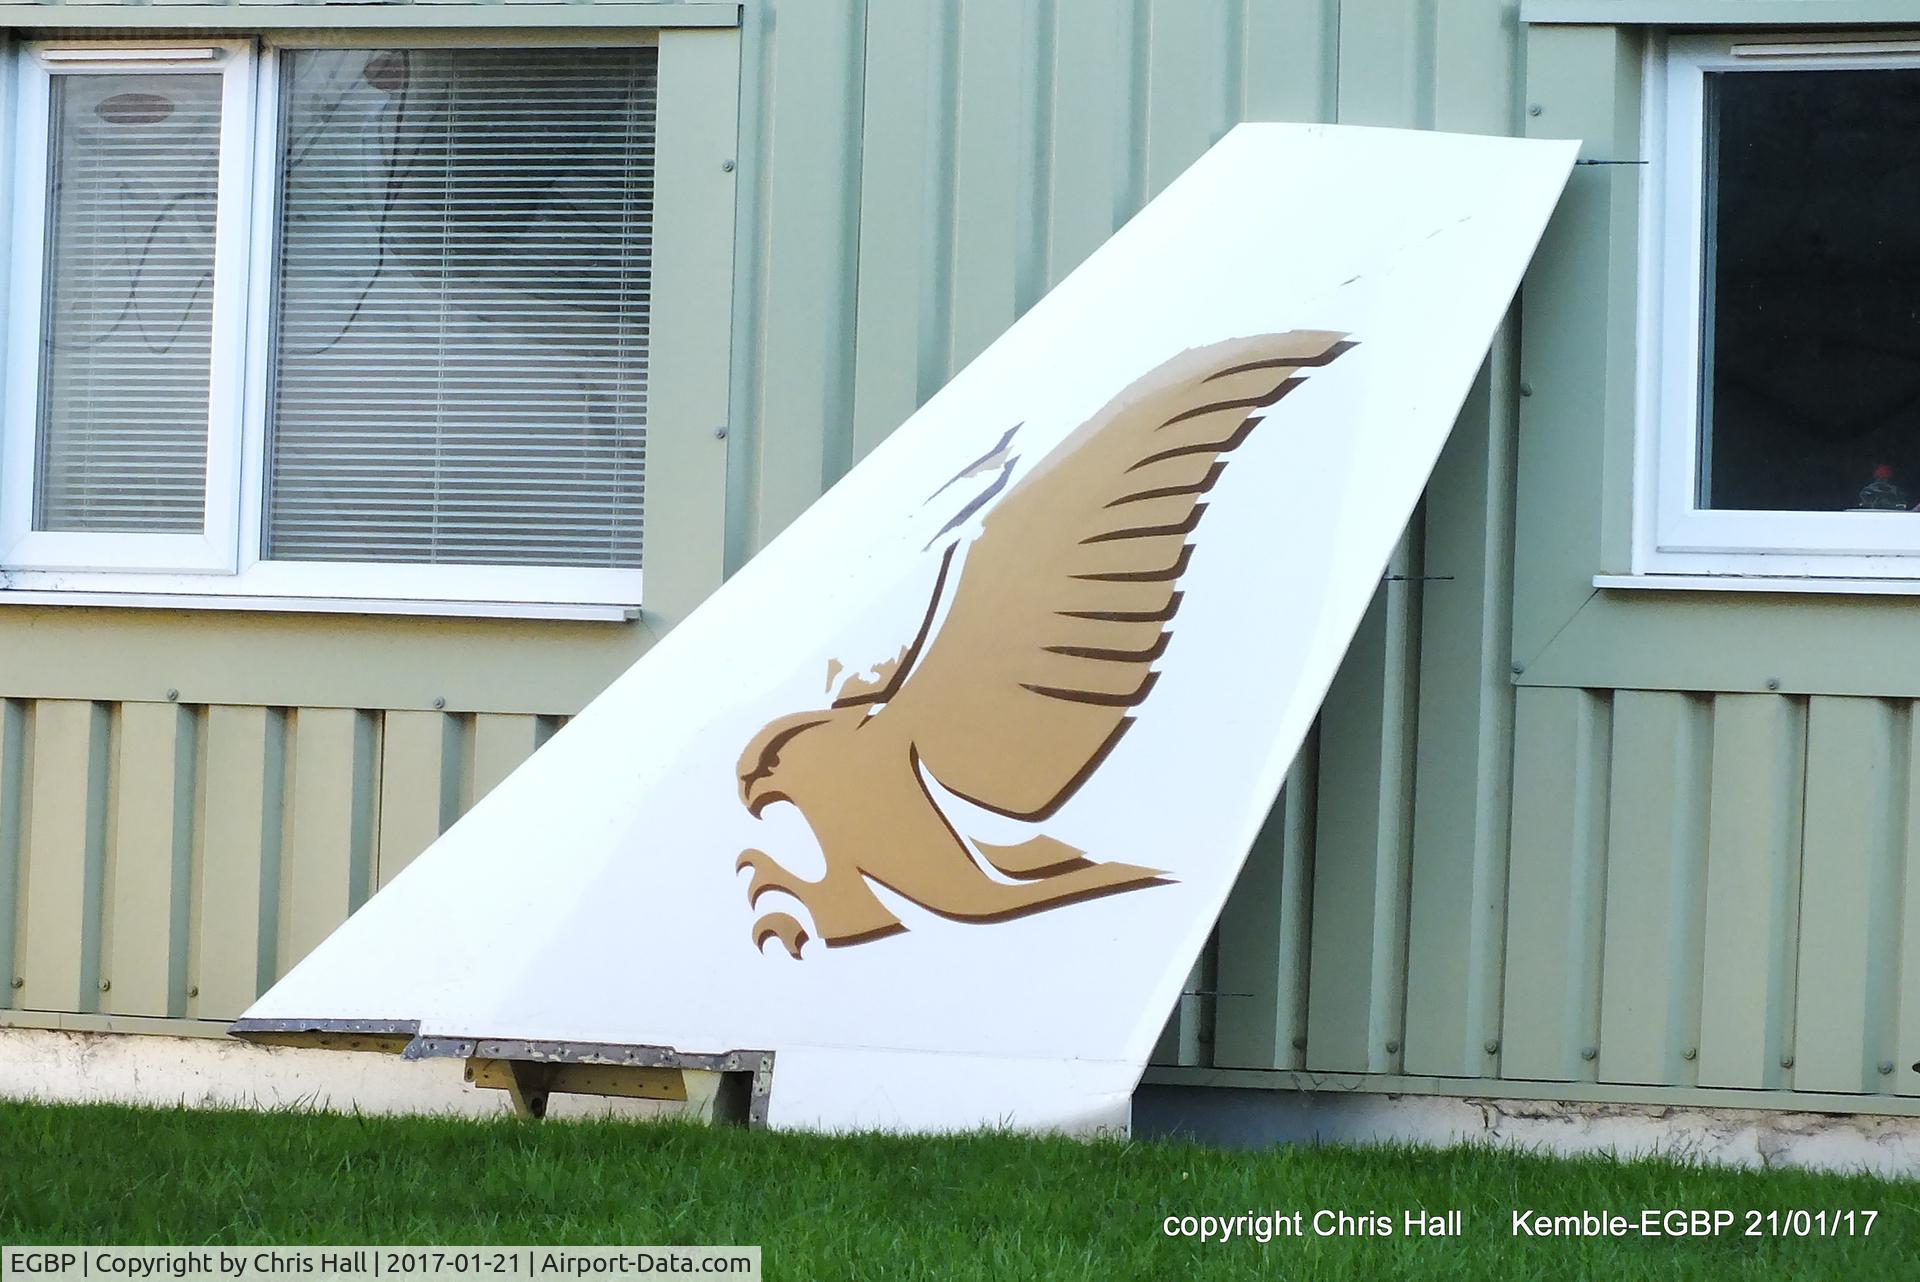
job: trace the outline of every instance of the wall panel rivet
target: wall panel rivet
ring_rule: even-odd
[[[722,172],[733,172],[736,168],[736,162],[732,159],[722,160],[721,166]]]
[[[1496,1039],[1490,1039],[1484,1043],[1484,1049],[1486,1054],[1491,1055],[1498,1054],[1500,1047],[1500,1042]]]
[[[1385,1049],[1388,1054],[1395,1054],[1399,1052],[1400,1048],[1400,1042],[1396,1040],[1388,1040],[1385,1044]]]
[[[1582,1048],[1580,1054],[1581,1060],[1590,1061],[1597,1059],[1598,1051],[1597,1047],[1593,1046],[1587,1046]]]
[[[1697,1059],[1697,1048],[1689,1047],[1683,1051],[1682,1056],[1684,1060],[1691,1061]]]
[[[188,998],[197,998],[200,993],[198,986],[192,986],[187,991]]]
[[[177,688],[169,688],[166,692],[166,697],[169,702],[177,701],[180,696]]]
[[[1515,675],[1519,675],[1525,672],[1525,664],[1516,662],[1510,665],[1510,671]]]
[[[1780,1060],[1780,1067],[1790,1069],[1794,1066],[1794,1057],[1791,1055],[1783,1055]]]
[[[1292,1047],[1297,1050],[1305,1050],[1308,1044],[1308,1040],[1304,1035],[1294,1037],[1291,1043]]]
[[[12,989],[19,990],[23,988],[25,982],[23,977],[15,976],[11,982]]]
[[[1770,691],[1778,691],[1781,687],[1781,680],[1777,677],[1768,677],[1765,683],[1766,688]]]
[[[98,986],[100,991],[104,993],[111,990],[111,980],[101,980]]]
[[[437,696],[432,701],[432,706],[437,710],[444,709],[447,705],[446,698]]]
[[[1533,389],[1530,381],[1522,380],[1519,385],[1518,390],[1521,397],[1529,397],[1533,395]]]
[[[1889,1075],[1893,1073],[1895,1066],[1893,1062],[1889,1060],[1884,1060],[1877,1065],[1878,1071],[1881,1075]]]
[[[1529,104],[1528,111],[1528,115],[1532,117],[1540,117],[1543,113],[1543,108],[1539,103]]]
[[[714,427],[712,433],[715,440],[725,440],[728,434],[728,428],[724,425]]]

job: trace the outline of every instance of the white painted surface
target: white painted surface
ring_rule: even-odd
[[[1141,1138],[1178,1134],[1238,1149],[1288,1143],[1359,1145],[1400,1142],[1437,1146],[1480,1144],[1521,1148],[1559,1155],[1666,1156],[1724,1166],[1800,1168],[1910,1178],[1920,1174],[1920,1119],[1763,1110],[1336,1092],[1309,1092],[1201,1087],[1146,1086],[1134,1100],[1134,1132]]]
[[[421,1035],[668,1046],[685,1053],[776,1050],[770,1117],[774,1125],[840,1128],[1088,1127],[1121,1118],[1164,1018],[1211,927],[1413,508],[1572,164],[1575,144],[1324,126],[1242,125],[1227,137],[249,1011],[245,1021],[419,1021]],[[959,922],[878,890],[906,933],[825,950],[819,929],[799,960],[750,942],[756,917],[775,906],[807,921],[805,903],[769,896],[750,909],[736,854],[755,846],[807,878],[831,866],[799,810],[777,802],[757,820],[742,805],[740,754],[775,717],[827,707],[830,660],[862,670],[893,656],[934,616],[934,648],[957,607],[933,590],[952,519],[994,479],[988,474],[945,488],[1019,424],[1011,483],[957,529],[960,593],[981,527],[1031,480],[1051,484],[1054,449],[1131,384],[1183,352],[1230,338],[1332,330],[1357,343],[1277,404],[1226,460],[1178,584],[1184,603],[1131,731],[1055,814],[1033,826],[962,808],[933,773],[911,766],[954,831],[1004,844],[1041,832],[1106,862],[1166,870],[1167,883],[989,924]],[[979,755],[1013,750],[1034,727],[1008,720]]]
[[[1596,588],[1629,591],[1718,592],[1835,595],[1920,595],[1920,579],[1802,578],[1755,575],[1689,575],[1654,573],[1628,575],[1596,574],[1592,581]]]

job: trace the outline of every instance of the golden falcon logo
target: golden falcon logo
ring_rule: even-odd
[[[828,707],[779,717],[756,734],[737,766],[741,801],[755,818],[776,801],[791,801],[808,821],[825,857],[826,872],[818,881],[798,878],[760,850],[744,850],[735,869],[751,869],[749,906],[775,890],[797,897],[828,947],[871,941],[906,929],[872,890],[875,882],[938,915],[963,922],[993,922],[1172,880],[1157,869],[1087,859],[1086,853],[1040,832],[1015,845],[995,845],[964,837],[928,787],[928,779],[967,803],[1018,820],[1042,824],[1072,798],[1114,750],[1158,679],[1153,666],[1167,649],[1206,494],[1270,407],[1301,383],[1300,370],[1329,364],[1351,345],[1335,332],[1294,331],[1230,340],[1182,353],[1133,384],[1052,450],[989,511],[975,540],[947,546],[920,630],[873,682],[848,682]],[[1014,463],[1010,433],[959,478],[998,470],[998,479],[947,527],[956,528],[1003,487]],[[810,933],[788,912],[769,912],[751,927],[756,948],[773,936],[797,959]]]

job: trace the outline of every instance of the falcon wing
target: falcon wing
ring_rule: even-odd
[[[1225,341],[1181,354],[1132,385],[1047,455],[985,518],[981,535],[968,547],[945,619],[932,631],[934,606],[885,695],[885,706],[870,719],[910,738],[922,762],[944,787],[985,808],[1023,819],[1044,819],[1065,803],[1117,743],[1156,678],[1151,666],[1165,650],[1181,595],[1175,588],[1192,552],[1191,537],[1228,454],[1252,432],[1260,412],[1296,385],[1298,369],[1327,364],[1349,346],[1335,332],[1297,331]],[[943,583],[955,569],[950,560],[941,566]]]

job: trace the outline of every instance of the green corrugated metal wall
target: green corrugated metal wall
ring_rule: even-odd
[[[1510,1089],[1578,1097],[1611,1085],[1748,1088],[1765,1103],[1809,1091],[1890,1110],[1919,1088],[1920,1002],[1897,979],[1920,972],[1920,884],[1908,885],[1911,705],[1920,680],[1899,672],[1766,694],[1723,662],[1682,681],[1629,640],[1655,610],[1595,600],[1589,580],[1621,546],[1620,458],[1630,448],[1632,212],[1637,176],[1627,167],[1581,170],[1528,289],[1529,325],[1504,328],[1310,741],[1161,1050],[1192,1079],[1368,1089]],[[1315,120],[1586,137],[1593,158],[1634,152],[1638,37],[1603,27],[1530,33],[1508,0],[759,0],[743,7],[725,554],[737,566],[1238,119]],[[0,998],[21,1009],[226,1018],[647,645],[646,626],[118,615],[9,608],[0,615],[0,696],[0,933],[26,985]],[[1586,609],[1630,620],[1596,661],[1572,652]],[[1829,649],[1837,624],[1800,615],[1801,653]],[[1729,614],[1707,603],[1659,636],[1691,637]],[[433,5],[433,24],[458,26],[482,6]]]
[[[229,1021],[557,729],[558,718],[517,715],[42,699],[0,701],[0,931],[0,954],[14,957],[11,1005],[24,1010]]]

